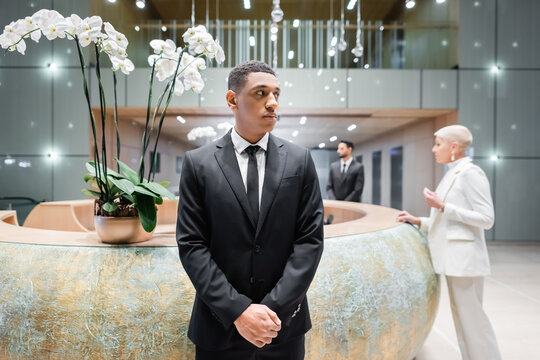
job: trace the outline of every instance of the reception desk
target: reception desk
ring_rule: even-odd
[[[180,263],[174,233],[176,217],[176,203],[167,201],[158,209],[158,227],[151,241],[130,245],[115,246],[101,243],[93,229],[91,200],[43,203],[35,208],[22,226],[18,226],[15,211],[0,211],[0,359],[194,359],[194,347],[186,336],[194,294],[194,290]],[[306,335],[306,359],[375,359],[410,360],[419,351],[433,324],[439,298],[439,281],[433,271],[425,237],[411,225],[395,223],[396,210],[378,206],[336,201],[325,201],[325,217],[333,215],[333,224],[325,226],[325,249],[316,275],[308,294],[314,328]]]

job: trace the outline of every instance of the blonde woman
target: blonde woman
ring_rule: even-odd
[[[501,359],[495,335],[489,320],[482,307],[484,277],[490,274],[490,265],[483,231],[492,228],[494,221],[494,213],[489,182],[483,170],[472,162],[471,158],[465,156],[466,150],[472,142],[472,135],[466,127],[459,125],[450,125],[435,132],[435,144],[432,150],[438,163],[448,164],[449,169],[434,192],[425,187],[423,196],[431,209],[430,217],[416,217],[403,210],[396,219],[401,222],[408,222],[428,231],[429,246],[433,264],[436,273],[446,276],[452,313],[462,358],[466,360],[494,360]]]

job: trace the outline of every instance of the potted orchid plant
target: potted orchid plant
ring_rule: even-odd
[[[142,142],[142,150],[138,168],[134,170],[120,160],[120,135],[118,130],[116,84],[116,71],[120,70],[128,76],[135,68],[127,56],[128,39],[109,23],[96,16],[83,19],[74,14],[65,18],[56,11],[43,9],[30,16],[13,22],[6,26],[0,37],[0,46],[9,51],[17,51],[24,55],[26,50],[26,38],[39,43],[42,34],[49,40],[60,38],[67,38],[74,41],[78,54],[83,80],[83,88],[88,107],[94,143],[93,152],[93,161],[89,161],[86,165],[88,172],[84,177],[90,188],[83,189],[83,193],[95,198],[94,213],[96,229],[103,241],[112,242],[141,241],[149,239],[157,224],[157,211],[156,206],[162,203],[165,197],[175,201],[174,195],[165,188],[170,182],[155,182],[155,165],[158,144],[167,110],[173,95],[179,96],[189,89],[199,94],[205,85],[200,72],[206,68],[206,58],[215,60],[219,63],[224,62],[224,51],[202,25],[190,28],[183,34],[184,47],[179,47],[171,40],[152,40],[150,44],[154,53],[147,58],[151,68],[145,126]],[[99,89],[100,111],[97,119],[101,122],[101,129],[105,129],[107,108],[101,74],[102,58],[103,54],[107,55],[113,71],[114,97],[114,119],[116,131],[116,171],[108,168],[105,131],[99,139],[96,123],[96,118],[91,106],[87,77],[87,67],[82,48],[93,45],[96,64],[95,70]],[[107,219],[133,222],[134,218],[144,230],[143,235],[139,230],[138,235],[122,233],[112,237],[102,232]],[[153,88],[155,78],[167,84],[154,105]],[[145,162],[145,156],[150,147],[154,156],[150,160],[150,167]],[[133,229],[132,224],[123,229]]]

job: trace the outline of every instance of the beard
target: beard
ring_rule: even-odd
[[[347,154],[338,154],[339,159],[340,158],[343,158],[347,156]]]

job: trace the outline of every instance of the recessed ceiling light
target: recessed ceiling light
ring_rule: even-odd
[[[145,7],[145,0],[137,0],[136,2],[136,6],[140,9],[146,8]]]

